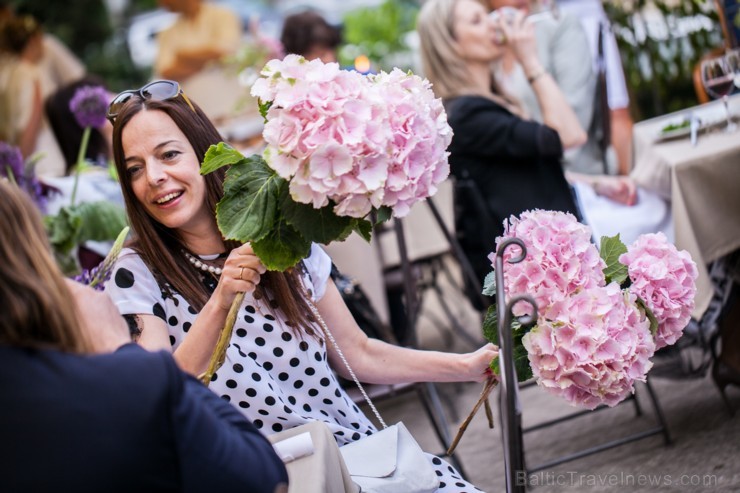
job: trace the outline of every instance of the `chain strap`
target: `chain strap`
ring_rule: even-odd
[[[306,291],[304,286],[301,282],[301,287],[304,296],[308,303],[310,310],[320,325],[326,337],[336,349],[337,353],[351,376],[354,382],[377,419],[384,429],[388,427],[352,369],[344,355],[319,312],[313,301]]]

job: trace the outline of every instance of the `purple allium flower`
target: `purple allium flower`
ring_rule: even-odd
[[[17,186],[28,193],[42,212],[46,210],[47,199],[41,183],[37,180],[33,172],[25,170],[24,160],[19,148],[2,141],[0,141],[0,176],[10,179],[10,173]]]
[[[101,86],[84,86],[77,89],[73,97],[70,102],[69,107],[73,113],[79,125],[84,128],[88,127],[101,128],[105,123],[109,97],[106,90]]]
[[[0,141],[0,175],[5,177],[10,178],[9,174],[12,173],[15,180],[18,183],[25,178],[23,158],[19,148],[2,141]]]

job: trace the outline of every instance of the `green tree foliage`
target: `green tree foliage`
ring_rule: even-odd
[[[366,7],[350,11],[343,19],[344,29],[343,34],[346,45],[339,51],[342,64],[347,65],[353,65],[355,57],[361,54],[366,55],[375,67],[388,71],[397,65],[394,55],[410,51],[404,42],[404,34],[414,30],[419,7],[417,1],[407,0],[388,0],[376,7]]]

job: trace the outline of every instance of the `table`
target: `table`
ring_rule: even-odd
[[[668,123],[693,112],[704,121],[718,121],[724,118],[724,109],[718,100],[707,104],[641,122],[635,125],[633,131],[633,170],[631,175],[640,186],[650,189],[671,200],[676,247],[688,251],[696,263],[698,270],[696,305],[692,315],[698,321],[708,308],[713,291],[706,265],[740,247],[740,131],[725,134],[723,122],[701,133],[696,146],[692,146],[688,137],[666,141],[658,141],[659,132]],[[730,98],[730,110],[734,116],[740,115],[740,94]]]

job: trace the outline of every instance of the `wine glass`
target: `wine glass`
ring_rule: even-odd
[[[733,91],[735,75],[731,68],[726,57],[722,56],[720,57],[712,58],[702,61],[701,66],[701,78],[703,86],[709,95],[716,99],[722,99],[725,109],[727,121],[725,132],[731,132],[736,130],[736,126],[732,121],[729,109],[728,96]]]
[[[736,48],[728,51],[725,56],[730,68],[734,74],[734,83],[737,88],[740,88],[740,48]]]

